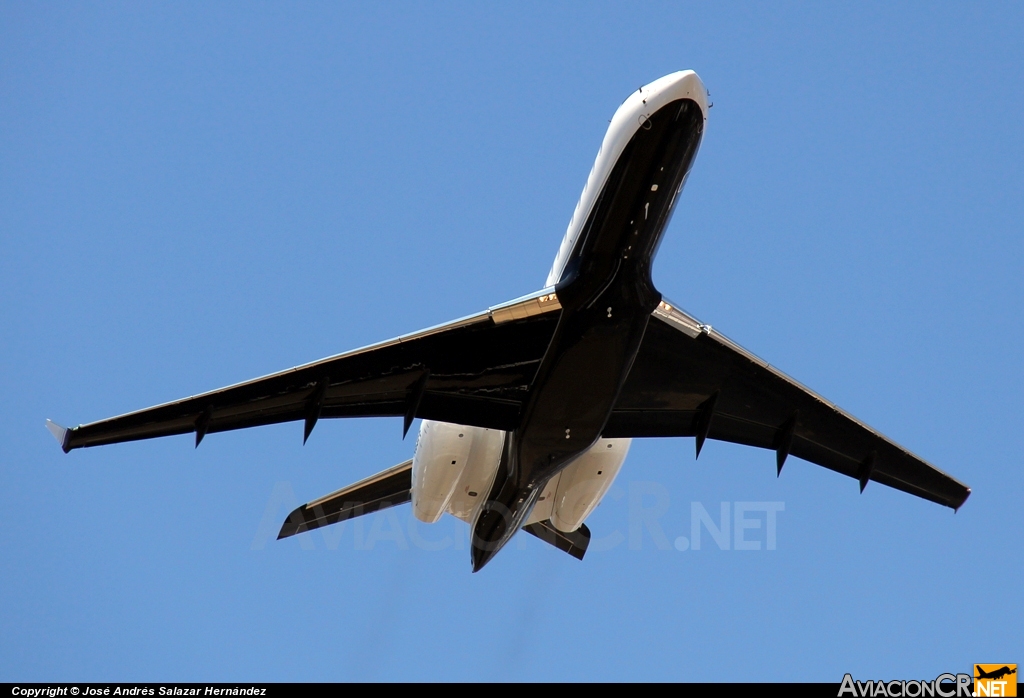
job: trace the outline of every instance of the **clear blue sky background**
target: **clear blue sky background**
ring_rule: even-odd
[[[684,5],[677,3],[393,4],[3,3],[0,24],[0,680],[286,680],[495,679],[840,680],[845,671],[861,678],[929,678],[979,662],[1024,662],[1021,622],[1024,290],[1024,11],[1019,4]],[[75,425],[236,382],[474,312],[541,287],[611,114],[635,87],[685,67],[699,71],[714,100],[702,149],[656,262],[655,280],[664,295],[975,489],[960,513],[873,484],[860,496],[854,481],[794,459],[777,480],[772,453],[713,442],[694,463],[692,440],[637,441],[608,499],[588,522],[600,542],[582,564],[524,535],[475,576],[456,521],[409,529],[409,509],[278,543],[272,536],[290,508],[412,456],[398,420],[323,421],[304,448],[298,423],[211,436],[195,451],[189,436],[61,454],[43,419]],[[721,550],[706,534],[701,551],[674,549],[677,536],[689,536],[693,501],[713,513],[738,501],[780,502],[776,551]],[[663,503],[659,538],[647,528],[630,544],[630,521]]]

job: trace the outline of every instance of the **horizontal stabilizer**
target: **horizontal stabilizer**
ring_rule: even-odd
[[[48,419],[47,418],[46,423],[47,428],[61,446],[65,453],[69,451],[67,440],[68,429],[63,427]]]
[[[284,523],[278,537],[280,539],[310,530],[350,519],[411,500],[411,479],[412,459],[302,506],[292,512]]]
[[[575,532],[567,533],[557,530],[548,520],[523,526],[523,530],[565,552],[579,560],[583,559],[589,544],[591,536],[590,531],[584,523]]]

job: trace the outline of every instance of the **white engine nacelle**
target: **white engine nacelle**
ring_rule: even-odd
[[[422,420],[412,467],[412,503],[415,516],[424,523],[435,523],[446,510],[464,521],[471,521],[478,505],[487,496],[500,459],[504,436],[504,431]]]
[[[556,529],[566,532],[576,531],[600,502],[617,475],[625,459],[631,444],[631,439],[607,439],[601,438],[587,451],[564,469],[547,484],[527,522],[531,523],[550,519]]]
[[[489,493],[500,461],[505,435],[504,431],[422,420],[412,467],[412,503],[414,514],[421,521],[434,524],[445,511],[471,524],[479,507]],[[631,439],[602,439],[548,482],[526,524],[550,519],[557,529],[567,532],[575,531],[600,502],[617,475],[630,447]]]

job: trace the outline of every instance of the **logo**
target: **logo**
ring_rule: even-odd
[[[974,664],[974,688],[973,697],[1017,697],[1017,664]]]
[[[933,680],[875,680],[863,681],[855,680],[848,672],[844,676],[837,698],[848,696],[852,698],[967,698],[971,697],[971,675],[966,673],[943,673]]]

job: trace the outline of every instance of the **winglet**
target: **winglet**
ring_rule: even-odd
[[[65,453],[69,452],[68,439],[69,432],[70,430],[57,424],[47,418],[46,423],[46,427],[58,442]]]

